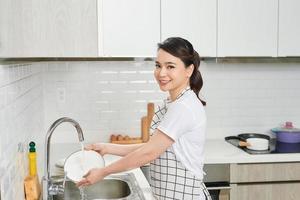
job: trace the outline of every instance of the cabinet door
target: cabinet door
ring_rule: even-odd
[[[279,33],[278,56],[300,56],[300,36],[299,38],[300,32],[300,15],[299,11],[300,7],[300,1],[298,0],[279,0]]]
[[[97,1],[95,0],[81,1],[83,0],[67,0],[63,1],[59,0],[43,0],[44,2],[43,9],[45,13],[46,17],[46,26],[44,27],[45,33],[46,47],[45,52],[47,52],[48,56],[69,57],[94,57],[98,55],[97,26]]]
[[[163,40],[169,37],[182,37],[190,41],[193,45],[196,51],[203,57],[216,57],[216,17],[217,19],[216,10],[216,0],[188,0],[184,1],[180,0],[161,0],[161,30],[162,40]]]
[[[41,27],[39,15],[41,14],[38,8],[39,2],[35,2],[34,0],[23,1],[13,0],[1,0],[0,3],[0,57],[23,57],[35,55],[39,54],[39,45],[42,41],[43,34],[41,31]]]
[[[98,5],[99,9],[99,22],[100,26],[99,34],[100,38],[103,42],[103,50],[104,56],[125,57],[152,57],[156,56],[156,52],[157,44],[160,40],[160,0],[122,0],[124,1],[116,0],[99,0]],[[101,9],[103,13],[100,13]]]
[[[96,0],[83,1],[81,0],[68,0],[64,1],[58,0],[28,0],[24,1],[10,0],[5,0],[0,2],[0,11],[1,15],[0,24],[0,57],[73,57],[98,56],[97,30],[97,13]]]
[[[277,38],[278,4],[278,0],[223,0],[218,2],[218,43],[217,54],[220,58],[225,56],[232,57],[255,56],[277,56]]]
[[[232,184],[231,187],[230,196],[230,200],[298,200],[300,196],[300,185],[299,181],[294,183],[283,183],[261,184],[241,184],[243,185],[236,184]]]

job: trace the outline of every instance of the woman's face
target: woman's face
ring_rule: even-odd
[[[157,54],[156,63],[156,68],[154,72],[154,75],[156,80],[159,85],[160,89],[163,91],[169,91],[172,97],[172,93],[177,96],[183,89],[189,85],[189,79],[193,71],[193,65],[190,66],[186,68],[183,62],[178,58],[161,49],[159,49]]]

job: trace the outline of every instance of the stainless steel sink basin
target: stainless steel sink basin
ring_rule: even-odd
[[[122,199],[126,200],[137,199],[145,199],[140,188],[137,183],[135,178],[133,174],[125,174],[123,175],[109,176],[109,177],[93,185],[84,188],[84,198],[82,198],[79,188],[71,181],[66,181],[64,190],[64,194],[58,195],[53,195],[53,200],[70,200],[68,199],[77,200],[94,200],[99,199],[97,200],[110,199]],[[58,182],[61,184],[63,182]]]

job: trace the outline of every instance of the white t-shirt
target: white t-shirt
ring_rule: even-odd
[[[167,105],[167,111],[164,115],[163,118],[157,128],[175,141],[172,146],[175,154],[184,166],[198,178],[203,179],[203,172],[204,150],[205,135],[206,129],[206,116],[204,108],[202,104],[193,91],[190,90],[185,92],[183,96]]]

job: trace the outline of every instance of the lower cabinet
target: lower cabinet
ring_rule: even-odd
[[[273,163],[242,163],[220,164],[205,164],[204,167],[205,174],[204,181],[212,197],[212,200],[300,200],[300,162],[275,162]]]
[[[286,183],[270,183],[248,184],[231,184],[230,199],[231,200],[299,200],[300,198],[300,182],[288,182]]]
[[[289,163],[260,163],[238,164],[231,164],[230,167],[230,200],[296,200],[300,199],[300,162],[291,162]]]

